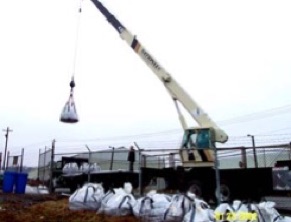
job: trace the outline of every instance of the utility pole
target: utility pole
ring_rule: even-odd
[[[6,156],[7,150],[8,140],[9,132],[13,132],[12,131],[8,126],[7,129],[4,129],[2,130],[6,132],[5,137],[6,139],[5,144],[5,148],[3,162],[3,170],[7,169],[5,168],[6,164],[5,166],[6,162]]]
[[[256,150],[255,142],[254,135],[247,134],[249,135],[246,136],[251,137],[252,141],[253,150],[254,160],[255,168],[258,168],[258,164]]]

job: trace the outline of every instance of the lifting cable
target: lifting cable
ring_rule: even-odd
[[[79,121],[73,96],[73,89],[75,86],[74,75],[75,77],[75,71],[77,59],[77,56],[79,37],[80,24],[82,9],[82,1],[84,0],[80,0],[80,3],[78,13],[77,23],[76,34],[75,45],[73,63],[73,72],[70,83],[70,95],[68,100],[65,105],[63,109],[60,117],[60,121],[64,123],[75,123]]]

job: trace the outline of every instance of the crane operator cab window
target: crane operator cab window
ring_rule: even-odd
[[[187,159],[187,161],[198,161],[207,162],[212,161],[212,158],[206,153],[210,150],[215,148],[215,146],[213,140],[212,141],[213,136],[212,129],[210,128],[206,128],[198,129],[200,128],[194,129],[189,129],[185,130],[185,133],[183,139],[182,146],[182,150],[186,151],[188,155],[189,156],[182,159]]]

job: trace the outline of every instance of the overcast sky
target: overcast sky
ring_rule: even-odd
[[[0,124],[1,130],[9,127],[14,131],[9,134],[8,149],[14,155],[20,154],[21,148],[25,148],[25,165],[37,164],[37,156],[40,149],[51,146],[51,140],[56,139],[57,152],[86,151],[85,144],[89,144],[93,150],[101,147],[129,145],[136,141],[146,148],[177,145],[182,131],[174,104],[161,82],[120,37],[90,0],[83,0],[80,21],[78,11],[80,0],[16,0],[14,1],[1,1],[0,14]],[[291,28],[291,1],[246,0],[242,1],[228,0],[209,0],[205,1],[187,0],[174,1],[166,0],[102,0],[103,4],[115,15],[128,30],[137,35],[139,40],[192,97],[230,137],[227,146],[250,145],[251,140],[246,135],[251,134],[256,136],[257,142],[280,143],[289,142],[291,134]],[[58,121],[63,107],[69,96],[69,82],[74,72],[76,85],[74,97],[80,122],[76,124],[65,124]],[[5,142],[5,131],[0,138],[0,151],[4,152]],[[189,126],[195,126],[196,122],[189,118]],[[78,20],[80,25],[77,33]]]

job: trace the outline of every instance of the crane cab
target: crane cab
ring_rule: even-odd
[[[215,139],[215,132],[213,128],[190,128],[185,130],[180,150],[180,155],[183,166],[185,167],[202,166],[200,167],[210,166],[214,166],[214,162],[215,158],[214,159]]]

